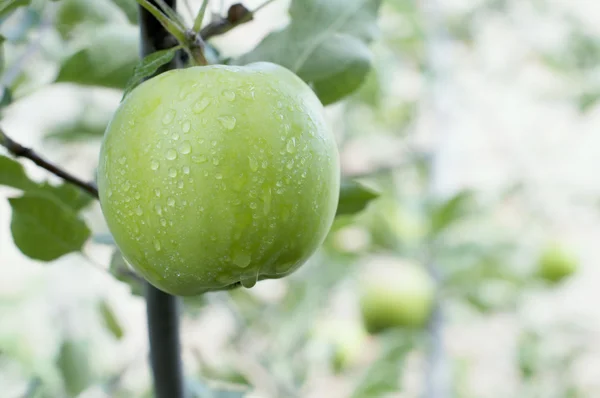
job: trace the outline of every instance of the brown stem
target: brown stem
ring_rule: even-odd
[[[33,150],[18,143],[6,135],[4,131],[0,128],[0,145],[5,147],[13,156],[26,158],[32,161],[37,165],[68,182],[82,189],[97,199],[99,198],[98,191],[94,183],[84,181],[74,176],[42,158]]]

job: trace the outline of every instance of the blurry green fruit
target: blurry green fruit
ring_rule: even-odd
[[[341,320],[329,320],[319,325],[315,335],[315,337],[327,343],[331,350],[331,362],[333,369],[337,372],[342,371],[356,364],[359,360],[367,340],[367,335],[361,324],[353,322]]]
[[[110,230],[125,259],[153,285],[171,294],[190,295],[227,288],[239,284],[251,288],[259,279],[280,278],[294,271],[308,259],[322,243],[333,222],[339,195],[340,175],[338,153],[333,136],[325,122],[321,103],[305,83],[288,70],[270,63],[257,63],[242,67],[216,65],[169,71],[145,82],[132,91],[121,104],[106,131],[100,157],[98,183],[101,205]]]
[[[578,262],[574,256],[558,245],[553,245],[544,249],[540,257],[538,264],[538,275],[549,282],[558,282],[566,278],[575,273],[578,267]]]
[[[360,303],[362,316],[367,330],[371,333],[377,333],[393,327],[423,327],[429,318],[432,310],[435,291],[435,283],[422,267],[413,264],[401,262],[390,258],[385,263],[369,266],[367,272],[361,280]]]

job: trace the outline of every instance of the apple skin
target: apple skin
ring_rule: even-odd
[[[102,146],[98,171],[98,186],[103,213],[117,245],[131,266],[157,288],[174,295],[194,295],[241,285],[251,288],[257,280],[282,277],[291,273],[306,261],[322,243],[332,224],[338,203],[340,179],[339,155],[333,134],[326,124],[321,103],[309,87],[289,70],[271,63],[256,63],[244,67],[219,65],[196,67],[166,72],[141,84],[124,99],[107,128]]]
[[[375,334],[391,328],[401,327],[412,328],[420,328],[425,325],[431,315],[435,292],[435,285],[433,281],[423,268],[411,263],[392,262],[388,265],[379,266],[369,270],[363,277],[361,281],[360,302],[360,308],[366,330],[370,333]]]
[[[541,278],[552,283],[557,283],[570,276],[577,271],[578,263],[576,259],[572,254],[568,252],[558,244],[547,246],[541,253],[538,263],[538,273]]]

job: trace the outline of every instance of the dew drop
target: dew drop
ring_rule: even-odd
[[[190,170],[189,166],[183,166],[182,171],[184,172],[182,173],[188,175],[190,174]]]
[[[154,191],[154,194],[158,197],[162,196],[161,195],[161,193],[160,189],[156,188]]]
[[[136,192],[134,196],[135,199],[138,200],[141,198],[141,194],[138,192]]]
[[[162,250],[161,249],[161,245],[159,241],[155,239],[153,242],[155,250],[158,251]]]
[[[122,165],[125,164],[126,160],[126,157],[124,156],[118,159],[118,163]]]
[[[167,223],[166,219],[162,218],[160,220],[161,225],[164,227],[168,224]]]
[[[211,141],[211,144],[214,148],[217,144],[217,141],[216,140],[212,140],[214,141]]]
[[[216,165],[214,166],[219,165],[219,159],[215,157],[214,159],[213,157],[213,164]]]
[[[168,149],[165,155],[168,160],[175,160],[177,157],[177,152],[173,149]]]
[[[129,191],[131,186],[129,181],[125,181],[122,186],[122,187],[124,191],[124,192],[128,192]]]
[[[113,193],[113,191],[109,189],[108,192],[108,196],[109,198],[112,197]]]
[[[162,215],[162,208],[160,204],[156,204],[154,207],[155,212],[159,215]]]
[[[293,139],[291,139],[287,142],[286,149],[288,153],[295,153],[296,151],[296,142],[294,137],[291,138]]]
[[[167,200],[167,204],[168,206],[173,207],[175,204],[175,200],[171,197],[170,196]]]
[[[249,165],[251,170],[253,171],[257,171],[258,167],[258,163],[256,159],[253,157],[249,157]]]
[[[218,119],[221,125],[225,128],[229,130],[233,130],[235,128],[236,122],[236,118],[233,116],[228,116],[230,115],[226,116],[222,116],[218,117]]]
[[[268,165],[268,163],[265,159],[265,161],[263,161],[261,165],[263,169],[266,169]]]
[[[240,281],[242,286],[246,288],[251,288],[255,285],[257,281],[257,277],[251,277],[249,278],[243,279]]]
[[[182,189],[184,186],[184,182],[183,180],[179,180],[178,183],[178,185],[177,185],[179,189]]]
[[[179,140],[180,136],[178,133],[174,133],[172,136],[172,139],[176,141]]]
[[[192,156],[192,161],[195,163],[202,164],[200,163],[205,163],[207,160],[206,156],[202,155],[198,155],[196,156]]]
[[[152,160],[150,164],[151,171],[152,170],[156,170],[158,169],[160,165],[158,161],[156,160]]]
[[[186,120],[183,124],[182,126],[182,130],[184,133],[188,133],[189,132],[191,128],[191,124],[190,121]]]
[[[216,175],[215,173],[215,177],[217,180],[221,180],[223,178],[222,174],[218,173]]]
[[[187,141],[184,141],[179,145],[178,149],[181,154],[189,154],[191,151],[191,146],[190,142],[186,140]]]
[[[171,124],[175,117],[175,111],[173,110],[168,110],[163,117],[162,122],[165,125]]]
[[[232,260],[235,265],[241,268],[245,268],[246,267],[250,264],[251,260],[251,256],[249,254],[245,252],[240,250],[240,251],[236,252],[233,257]]]
[[[139,205],[135,210],[136,215],[141,216],[143,213],[143,211]]]
[[[264,206],[263,210],[265,215],[269,214],[271,206],[272,195],[270,187],[265,187],[263,190],[263,196]]]
[[[257,204],[255,202],[251,202],[249,205],[249,206],[251,209],[255,209],[257,208]]]
[[[203,98],[199,100],[193,105],[192,110],[194,113],[198,114],[204,111],[209,104],[210,104],[210,100],[207,98]]]
[[[292,159],[287,163],[286,167],[289,169],[292,169],[294,165],[294,160]]]
[[[236,97],[236,94],[232,91],[226,90],[221,94],[229,101],[234,101]]]
[[[174,178],[177,176],[177,170],[174,168],[170,168],[168,172],[169,177]]]

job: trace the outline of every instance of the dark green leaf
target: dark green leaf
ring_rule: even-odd
[[[6,16],[7,15],[12,11],[19,7],[28,5],[30,2],[30,0],[3,0],[0,4],[0,17]]]
[[[34,189],[38,184],[29,179],[21,163],[15,160],[2,155],[0,155],[0,185],[4,185],[23,190]]]
[[[342,181],[338,206],[336,216],[359,213],[361,211],[367,206],[369,202],[373,200],[379,196],[379,194],[368,188],[354,181]]]
[[[445,202],[434,207],[431,213],[430,228],[430,233],[437,234],[441,232],[452,224],[452,223],[465,216],[469,208],[473,203],[473,194],[469,191],[461,191]]]
[[[131,23],[137,24],[138,20],[138,6],[136,1],[128,0],[112,0],[124,13],[127,17]]]
[[[80,341],[66,340],[62,344],[57,361],[57,366],[61,373],[66,391],[70,396],[76,396],[84,390],[92,381],[92,374],[90,364],[90,358],[86,344]]]
[[[78,211],[84,208],[91,203],[94,199],[91,195],[69,183],[63,183],[60,185],[53,185],[47,182],[44,182],[35,189],[30,191],[40,194],[48,195],[58,200],[63,204],[75,211]]]
[[[12,102],[12,94],[10,89],[5,87],[0,86],[0,110],[5,107],[11,104]]]
[[[99,303],[99,311],[105,326],[111,333],[115,338],[120,340],[123,337],[124,333],[123,329],[119,321],[110,305],[104,300]]]
[[[144,295],[143,279],[135,273],[132,269],[126,262],[117,248],[113,253],[110,263],[109,272],[120,281],[129,285],[131,289],[131,293],[135,295],[142,296]]]
[[[11,229],[14,241],[18,248],[26,255],[31,258],[44,261],[51,261],[71,252],[80,251],[83,245],[90,235],[90,231],[85,222],[78,218],[76,212],[49,196],[31,193],[27,193],[22,197],[8,199],[13,210],[11,225]]]
[[[171,61],[180,47],[174,47],[168,49],[155,52],[145,57],[135,68],[133,76],[130,78],[124,91],[123,98],[125,98],[130,92],[147,78],[155,74],[155,73],[161,66],[165,65]]]
[[[291,23],[285,29],[268,35],[255,49],[241,57],[236,63],[245,64],[260,61],[267,61],[277,63],[288,68],[312,86],[322,102],[326,105],[341,99],[359,88],[369,71],[371,63],[371,53],[367,46],[377,32],[376,18],[382,0],[336,0],[328,1],[306,0],[294,0],[290,8]]]
[[[88,47],[77,52],[67,59],[61,68],[56,81],[74,83],[83,85],[100,86],[115,88],[124,88],[132,75],[139,60],[138,55],[138,34],[136,28],[121,25],[108,26],[98,33]]]

